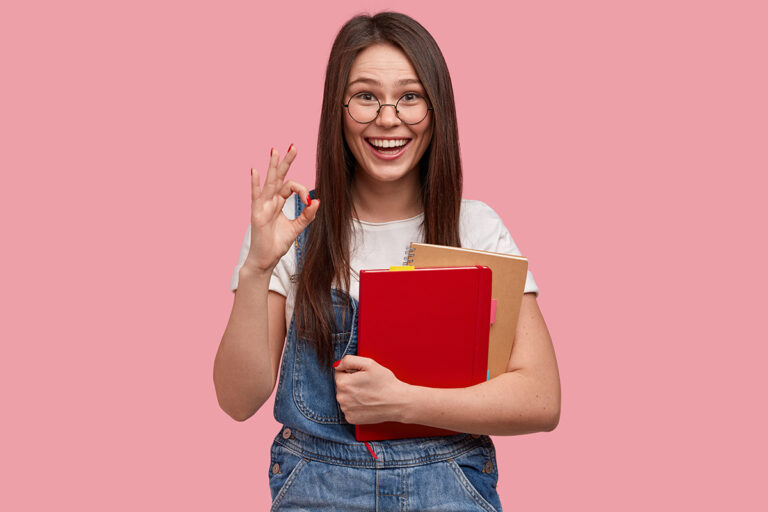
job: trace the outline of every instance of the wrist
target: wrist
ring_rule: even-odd
[[[240,269],[238,273],[238,278],[240,282],[269,282],[272,274],[272,268],[268,269],[263,269],[250,264],[247,261]]]
[[[402,398],[402,405],[399,409],[399,417],[396,421],[403,423],[415,423],[415,416],[414,411],[418,410],[419,405],[418,405],[420,393],[420,386],[403,383]]]

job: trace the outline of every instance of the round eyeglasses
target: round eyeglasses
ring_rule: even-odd
[[[430,110],[434,109],[428,105],[427,99],[416,93],[406,93],[398,100],[396,104],[381,104],[376,96],[369,92],[363,92],[353,95],[347,103],[343,105],[347,110],[351,118],[358,123],[365,124],[373,122],[378,116],[383,106],[394,106],[397,117],[404,123],[410,125],[417,124],[424,120]]]

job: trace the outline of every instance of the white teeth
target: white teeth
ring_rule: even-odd
[[[371,144],[378,147],[385,148],[399,147],[403,146],[407,144],[408,140],[398,140],[376,139],[368,139]]]

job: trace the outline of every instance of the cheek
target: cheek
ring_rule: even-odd
[[[433,132],[433,126],[430,119],[430,123],[425,126],[421,127],[418,132],[424,143],[428,144],[431,140]]]
[[[432,139],[433,133],[432,127],[431,125],[426,129],[420,133],[421,140],[421,144],[422,148],[426,148],[430,143]]]
[[[346,144],[346,145],[353,154],[356,152],[356,147],[355,147],[352,139],[350,136],[349,131],[345,129],[343,133],[344,140]]]
[[[347,144],[354,152],[358,146],[359,148],[360,140],[360,134],[358,130],[354,130],[356,128],[349,125],[347,120],[345,120],[344,131],[344,137]]]

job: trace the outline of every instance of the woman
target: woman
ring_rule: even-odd
[[[350,19],[337,35],[328,63],[319,135],[315,192],[285,177],[298,151],[292,144],[283,158],[273,148],[263,185],[258,172],[252,170],[252,217],[232,282],[234,306],[215,361],[214,380],[220,407],[241,422],[255,413],[274,391],[282,358],[273,414],[282,427],[272,443],[269,477],[274,510],[403,510],[501,510],[494,446],[489,435],[511,435],[551,430],[559,423],[560,385],[552,344],[536,301],[537,288],[529,272],[514,344],[506,373],[476,386],[458,389],[438,389],[407,385],[375,360],[357,356],[358,271],[362,268],[382,268],[399,264],[411,240],[520,254],[502,221],[485,203],[461,199],[462,184],[454,101],[449,72],[436,42],[420,24],[403,14],[387,12]],[[465,433],[447,436],[361,443],[354,439],[354,425],[386,421],[423,424]]]

